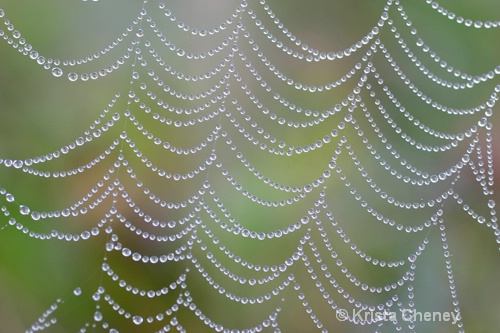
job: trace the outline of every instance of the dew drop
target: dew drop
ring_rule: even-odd
[[[144,319],[140,316],[134,316],[133,319],[134,324],[138,325],[142,324],[143,320]]]
[[[12,194],[8,193],[7,193],[5,197],[7,202],[11,202],[15,201],[15,197]]]
[[[34,60],[38,58],[39,56],[38,52],[34,51],[31,51],[30,54],[30,58]]]
[[[79,75],[73,72],[72,72],[68,74],[68,78],[70,81],[74,81],[73,82],[77,80],[79,76],[77,76]]]
[[[479,120],[478,125],[482,127],[486,126],[488,119],[485,117],[483,117]]]
[[[94,319],[96,322],[100,322],[103,318],[102,313],[98,311],[97,310],[94,314]]]
[[[20,208],[20,213],[23,215],[28,215],[30,213],[30,209],[26,206],[22,205],[20,205],[19,210]]]
[[[18,169],[22,168],[24,163],[22,162],[24,161],[19,160],[15,160],[13,163],[14,168]]]
[[[80,296],[82,292],[81,288],[79,287],[78,287],[73,290],[73,294],[76,296]]]
[[[56,67],[52,69],[52,74],[56,77],[61,77],[63,75],[63,71],[60,68]]]
[[[488,203],[488,207],[492,209],[495,207],[495,201],[493,200],[489,200]]]
[[[34,212],[31,213],[31,215],[32,219],[36,221],[40,219],[41,215],[39,212],[34,211]]]

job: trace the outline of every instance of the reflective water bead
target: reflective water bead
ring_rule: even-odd
[[[94,319],[97,323],[98,322],[102,321],[103,317],[102,313],[98,311],[97,310],[94,314]]]
[[[74,81],[78,80],[78,76],[79,78],[78,74],[77,74],[73,72],[72,72],[68,74],[68,78],[69,80],[74,82]]]
[[[76,296],[80,296],[82,292],[81,288],[79,287],[78,287],[73,290],[73,294]]]
[[[35,58],[36,60],[39,56],[38,52],[34,51],[31,51],[29,55],[31,59],[35,60]],[[45,63],[45,60],[44,61]]]
[[[19,206],[20,212],[22,215],[26,215],[30,214],[30,210],[27,206],[21,205]]]
[[[7,193],[5,197],[7,202],[11,202],[15,201],[15,197],[12,194],[8,193]]]
[[[13,164],[14,168],[18,169],[22,168],[24,163],[22,162],[24,161],[18,160],[14,160],[12,166]]]
[[[63,71],[59,68],[58,67],[54,67],[52,70],[52,74],[56,77],[61,77],[63,75]]]
[[[140,316],[133,316],[132,321],[133,319],[134,324],[139,325],[143,323],[143,318]]]
[[[488,203],[488,207],[492,209],[495,207],[495,201],[493,200],[489,200]]]

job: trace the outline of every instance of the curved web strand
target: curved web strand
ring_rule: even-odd
[[[461,17],[463,16],[457,16],[457,14],[453,12],[448,10],[440,5],[437,1],[426,0],[426,3],[431,6],[431,8],[435,10],[439,13],[447,18],[452,21],[455,21],[456,23],[465,25],[467,27],[472,27],[478,29],[483,28],[487,29],[494,28],[500,28],[500,21],[495,20],[493,21],[480,21],[482,20],[473,21],[472,19]]]
[[[469,89],[481,83],[494,79],[496,75],[500,74],[500,69],[497,65],[495,69],[480,75],[473,75],[465,73],[457,69],[450,65],[429,48],[421,38],[418,38],[415,44],[418,47],[424,52],[429,54],[430,58],[434,60],[441,68],[446,69],[446,72],[453,73],[454,76],[467,81],[466,83],[460,82],[454,82],[441,78],[429,70],[422,62],[419,58],[417,58],[408,46],[404,39],[399,34],[396,26],[394,26],[392,21],[388,21],[391,26],[391,31],[394,32],[394,37],[397,39],[398,43],[409,58],[421,72],[434,82],[444,87],[456,89]],[[416,35],[417,33],[416,29],[412,28],[410,33]],[[404,20],[409,20],[406,16]]]
[[[309,62],[314,61],[328,60],[331,61],[345,57],[349,57],[364,46],[368,44],[372,39],[380,33],[380,28],[384,25],[383,21],[387,19],[386,12],[383,13],[377,26],[373,27],[371,31],[350,47],[340,51],[332,50],[328,52],[321,52],[304,43],[285,26],[271,9],[265,0],[260,1],[261,6],[266,12],[273,22],[287,38],[291,42],[297,46],[299,46],[309,54],[307,55],[300,52],[294,51],[290,48],[283,45],[284,43],[276,39],[262,23],[257,17],[251,9],[247,12],[255,22],[255,23],[272,42],[285,53],[301,60],[305,60]],[[387,12],[393,1],[389,0],[384,8]]]

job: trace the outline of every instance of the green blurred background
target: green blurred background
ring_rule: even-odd
[[[127,105],[127,93],[132,88],[144,102],[149,98],[138,86],[143,80],[158,97],[177,107],[196,107],[201,102],[180,101],[162,92],[146,73],[149,68],[160,69],[144,47],[142,52],[149,67],[135,66],[141,77],[131,85],[131,60],[116,71],[96,80],[72,82],[57,78],[2,40],[0,46],[0,158],[16,160],[46,155],[77,139],[107,107],[109,111],[102,120],[107,122],[115,111],[122,115],[118,123],[100,137],[60,158],[40,165],[40,169],[49,171],[71,169],[84,165],[103,152],[124,128],[149,159],[171,173],[187,173],[208,158],[210,148],[192,157],[170,153],[143,137],[122,114],[129,108],[145,128],[164,140],[181,147],[193,147],[219,123],[254,168],[277,183],[301,186],[319,177],[330,161],[338,139],[318,150],[292,157],[273,156],[251,145],[223,114],[195,127],[176,129],[155,121],[134,103]],[[262,305],[244,305],[233,302],[214,290],[189,262],[184,261],[153,265],[134,262],[104,248],[108,237],[102,230],[99,236],[79,242],[33,240],[10,226],[0,231],[0,332],[23,332],[60,297],[64,302],[54,314],[59,322],[49,332],[75,332],[92,320],[96,305],[91,296],[101,284],[130,313],[147,317],[162,311],[177,301],[178,291],[152,299],[127,293],[101,271],[104,255],[120,277],[147,290],[170,285],[189,266],[187,282],[194,303],[210,318],[225,327],[241,329],[259,324],[275,307],[283,307],[277,319],[282,332],[319,332],[292,286]],[[6,17],[39,54],[56,59],[78,59],[94,54],[116,39],[138,16],[143,3],[130,0],[71,1],[52,0],[46,1],[0,1]],[[326,181],[326,201],[344,232],[365,252],[384,261],[404,259],[428,236],[430,243],[418,260],[414,284],[415,307],[422,311],[453,311],[439,232],[436,227],[427,232],[410,234],[395,231],[365,212],[336,173]],[[453,201],[446,202],[444,216],[464,330],[470,332],[496,332],[498,328],[500,266],[498,248],[492,229],[477,223]],[[96,226],[110,206],[110,200],[83,216],[34,222],[18,213],[20,203],[38,211],[57,211],[83,197],[109,169],[118,156],[117,149],[102,162],[78,176],[60,179],[48,179],[26,174],[17,169],[0,166],[0,186],[16,197],[15,203],[1,202],[12,214],[0,219],[0,229],[12,217],[35,231],[47,233],[54,229],[77,234]],[[275,1],[268,3],[279,19],[299,39],[322,52],[344,50],[367,34],[380,18],[385,1],[342,1]],[[124,155],[146,186],[166,200],[186,200],[208,179],[231,215],[248,229],[265,232],[281,229],[298,221],[314,203],[322,186],[294,205],[281,208],[267,208],[250,201],[226,181],[217,167],[209,166],[209,173],[181,183],[159,178],[141,164],[130,149],[124,148]],[[423,1],[404,1],[405,11],[421,38],[447,63],[472,75],[486,73],[500,64],[500,29],[472,29],[447,20]],[[145,8],[170,41],[187,50],[201,51],[219,44],[229,32],[201,39],[175,27],[180,20],[194,27],[213,27],[235,12],[237,1],[204,1],[165,2],[179,20],[172,24],[151,0]],[[193,254],[221,286],[238,295],[253,297],[270,292],[292,271],[315,314],[327,330],[343,332],[373,332],[375,327],[340,324],[301,261],[268,285],[250,288],[226,277],[205,257],[206,253],[195,244]],[[267,58],[288,76],[306,84],[318,85],[337,80],[359,62],[363,52],[332,62],[301,62],[276,49],[245,13],[243,23]],[[379,37],[405,73],[423,92],[443,105],[458,108],[472,107],[484,102],[499,83],[498,77],[465,91],[446,89],[430,81],[411,63],[386,25]],[[199,216],[225,247],[246,260],[262,265],[278,265],[295,251],[307,228],[281,238],[261,241],[229,235],[203,211]],[[432,109],[409,91],[379,52],[371,59],[385,82],[407,110],[429,126],[446,133],[462,132],[477,122],[481,115],[453,116]],[[239,88],[239,81],[230,80],[232,94],[257,123],[279,140],[298,147],[322,139],[345,117],[345,109],[315,128],[291,129],[268,120]],[[312,94],[296,90],[274,77],[263,65],[242,36],[239,45],[268,84],[282,96],[305,109],[325,110],[342,101],[353,89],[359,76],[332,91]],[[354,152],[377,183],[400,200],[430,200],[451,186],[448,180],[423,189],[396,181],[383,170],[348,123],[346,134]],[[368,109],[388,140],[412,164],[431,173],[449,168],[467,148],[467,143],[446,153],[423,153],[406,143],[391,129],[364,90]],[[333,247],[350,271],[362,281],[378,286],[397,281],[408,267],[380,268],[354,255],[322,212],[319,217]],[[369,188],[344,149],[338,162],[355,188],[378,211],[406,225],[420,225],[434,210],[412,211],[390,207]],[[222,140],[214,144],[218,158],[244,188],[267,200],[284,200],[291,196],[271,188],[251,174]],[[311,236],[333,276],[349,294],[363,302],[378,304],[393,293],[369,294],[350,284],[324,246],[317,226],[310,219]],[[188,73],[202,73],[222,60],[226,53],[197,63],[181,58],[164,48],[148,26],[144,33],[167,63]],[[277,115],[298,121],[309,120],[302,114],[294,114],[263,89],[240,60],[235,60],[236,69],[262,103]],[[500,1],[465,2],[441,1],[443,7],[474,20],[498,20]],[[150,242],[129,232],[116,219],[111,223],[123,246],[151,255],[169,252],[181,245],[182,241],[170,244]],[[187,210],[169,211],[152,204],[121,168],[119,177],[134,201],[149,214],[166,221],[182,218]],[[465,168],[455,189],[478,214],[488,214],[487,200],[469,168]],[[428,144],[443,144],[406,121],[371,78],[373,88],[391,116],[408,135]],[[122,332],[156,332],[169,321],[138,326],[114,313],[103,300],[100,307],[107,321]],[[257,273],[234,263],[198,228],[198,237],[225,267],[239,275],[258,278],[268,274]],[[125,52],[131,38],[92,62],[74,68],[79,74],[108,66]],[[163,71],[158,76],[174,89],[196,94],[212,86],[214,79],[190,84]],[[353,114],[367,136],[390,163],[398,163],[382,146],[358,107]],[[183,308],[177,316],[187,332],[211,332],[194,314]],[[393,6],[389,12],[395,26],[412,49],[416,40]],[[447,323],[418,323],[417,332],[456,332],[458,328]],[[425,52],[414,52],[433,73],[453,81],[458,79],[440,68]],[[247,10],[252,9],[274,35],[284,40],[258,2],[250,1]],[[122,202],[118,201],[118,210],[145,231],[155,231]],[[321,281],[339,307],[353,308],[322,276]],[[152,111],[179,121],[192,118],[156,108]],[[229,101],[226,107],[243,126],[250,127]],[[321,270],[308,246],[303,246],[317,273]],[[498,163],[498,134],[493,131],[494,157]],[[112,107],[108,104],[118,92],[121,97]],[[498,105],[490,121],[498,124]],[[81,286],[83,295],[75,297],[72,290]],[[386,325],[381,332],[395,332],[393,325]],[[101,328],[89,326],[87,332],[100,332]],[[403,287],[401,301],[408,303]],[[259,138],[254,128],[248,131]]]

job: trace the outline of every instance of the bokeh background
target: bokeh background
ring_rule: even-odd
[[[172,128],[153,120],[136,105],[127,105],[126,94],[133,88],[144,101],[148,96],[137,87],[142,80],[167,102],[180,107],[194,107],[200,103],[176,100],[153,85],[146,69],[136,65],[142,78],[131,85],[131,62],[97,80],[71,82],[57,77],[11,47],[5,39],[0,41],[0,158],[15,160],[47,155],[81,136],[105,109],[121,114],[120,120],[109,131],[67,155],[40,165],[43,171],[74,169],[98,157],[125,128],[146,156],[163,168],[176,172],[188,172],[208,158],[208,150],[192,158],[166,152],[142,136],[122,114],[129,108],[152,133],[179,146],[192,146],[211,133],[215,124],[220,124],[256,169],[277,182],[298,187],[317,178],[331,159],[335,145],[289,158],[272,156],[249,144],[224,115],[191,128]],[[49,332],[74,332],[92,320],[96,305],[91,296],[101,284],[127,310],[145,317],[159,312],[177,300],[176,292],[153,299],[132,295],[117,286],[100,270],[105,256],[122,278],[145,289],[156,289],[174,282],[189,264],[185,261],[156,265],[136,263],[104,249],[109,236],[103,232],[87,241],[33,240],[10,226],[0,230],[0,332],[23,332],[59,298],[65,301],[54,314],[59,322]],[[51,0],[43,1],[0,1],[5,17],[40,54],[55,59],[78,59],[96,53],[116,39],[138,16],[143,3],[130,0],[71,1]],[[388,261],[406,258],[426,236],[431,243],[417,262],[414,285],[416,308],[422,311],[452,311],[452,306],[441,241],[437,228],[432,228],[426,235],[395,232],[363,211],[336,174],[326,181],[326,201],[343,230],[368,254]],[[444,217],[465,332],[495,332],[499,329],[500,271],[498,245],[491,229],[476,222],[454,201],[446,202]],[[75,233],[96,226],[110,206],[110,201],[82,216],[33,222],[18,213],[20,203],[38,211],[57,211],[83,197],[111,166],[117,155],[116,151],[96,166],[75,177],[51,179],[31,175],[0,165],[0,186],[16,197],[15,203],[1,201],[12,214],[0,218],[0,228],[7,225],[10,217],[36,231],[50,233],[52,229]],[[268,4],[287,28],[306,44],[321,51],[345,49],[366,35],[379,21],[385,1],[329,1],[273,1]],[[500,65],[500,29],[473,29],[454,23],[436,12],[423,0],[402,3],[419,36],[443,59],[459,70],[475,75],[485,73]],[[146,185],[169,200],[184,200],[195,193],[205,179],[209,180],[232,215],[248,229],[267,232],[295,223],[313,206],[320,190],[289,208],[265,208],[254,203],[233,188],[212,165],[207,176],[183,182],[160,180],[125,148],[124,154]],[[318,330],[298,298],[298,292],[290,288],[263,305],[244,305],[231,302],[212,288],[193,268],[186,278],[194,301],[211,319],[233,329],[258,325],[277,305],[283,308],[277,320],[283,332],[313,332]],[[245,14],[244,23],[264,54],[288,76],[305,83],[318,85],[339,79],[361,59],[359,54],[332,62],[308,62],[296,60],[277,50]],[[421,90],[442,104],[458,108],[472,107],[484,102],[500,82],[498,77],[461,92],[437,86],[421,73],[402,51],[388,27],[383,27],[380,38],[401,68]],[[443,132],[462,132],[477,122],[481,115],[451,116],[432,109],[408,90],[379,52],[371,59],[398,100],[422,122]],[[226,235],[205,212],[199,216],[227,248],[249,261],[265,265],[278,264],[294,252],[305,230],[279,239],[261,241]],[[312,94],[292,89],[267,71],[243,38],[239,45],[263,77],[279,93],[305,109],[326,110],[344,99],[358,81],[352,80],[332,91]],[[432,187],[418,188],[404,184],[387,175],[348,125],[347,131],[353,150],[377,182],[401,200],[428,200],[450,187],[449,180]],[[289,129],[270,121],[247,99],[234,79],[231,83],[232,94],[264,129],[291,145],[304,145],[323,139],[346,114],[335,115],[313,129]],[[164,1],[178,19],[192,26],[212,27],[228,18],[239,3],[233,1]],[[449,168],[466,149],[466,144],[446,153],[424,154],[405,142],[393,131],[373,104],[367,107],[392,145],[403,152],[412,164],[430,172]],[[405,272],[404,268],[381,268],[354,256],[325,217],[321,217],[331,243],[354,275],[375,286],[394,282]],[[316,288],[306,268],[299,262],[291,269],[315,313],[329,331],[372,332],[376,328],[341,323]],[[407,225],[421,224],[432,211],[416,212],[390,207],[371,191],[344,150],[338,163],[362,195],[375,209]],[[220,159],[245,189],[268,200],[282,200],[289,197],[272,189],[250,173],[222,141],[214,146]],[[175,27],[158,8],[155,0],[145,7],[172,42],[187,50],[201,51],[218,44],[226,34],[200,39]],[[464,17],[486,21],[499,19],[500,1],[440,1],[440,5]],[[192,250],[219,284],[236,294],[252,297],[271,291],[278,283],[250,288],[228,279],[205,258],[202,249]],[[469,169],[465,168],[455,189],[479,214],[488,214],[485,197]],[[292,113],[263,90],[239,59],[234,65],[262,103],[279,115],[303,122],[305,116]],[[221,61],[223,56],[194,63],[163,49],[155,35],[144,29],[167,62],[188,73],[200,73]],[[115,222],[115,230],[124,246],[152,255],[170,251],[180,244],[155,244],[134,235]],[[185,211],[166,211],[151,203],[130,178],[120,177],[133,199],[150,214],[168,221],[180,218]],[[354,298],[377,304],[384,301],[390,293],[368,294],[360,291],[332,264],[331,273]],[[102,305],[105,318],[122,332],[158,331],[165,323],[136,326]],[[387,99],[382,99],[392,117],[407,134],[428,144],[440,144],[403,118]],[[74,68],[78,73],[108,66],[127,50],[127,41],[93,62]],[[162,72],[162,79],[176,90],[197,93],[210,86],[210,82],[188,83]],[[247,276],[254,274],[226,258],[200,228],[198,236],[234,273]],[[176,316],[189,333],[212,331],[185,308]],[[457,80],[422,51],[414,52],[431,71],[449,80]],[[456,332],[458,328],[447,323],[418,323],[418,332]],[[394,7],[389,12],[404,39],[415,40]],[[276,36],[281,36],[258,3],[250,0],[249,5]],[[120,201],[119,210],[146,231],[149,227]],[[353,114],[367,130],[367,138],[376,139],[359,109]],[[499,164],[499,135],[493,130],[494,163]],[[341,308],[350,306],[330,285],[329,292]],[[319,245],[323,241],[311,221],[312,237]],[[334,262],[325,248],[319,249],[327,262]],[[143,48],[143,54],[153,68],[159,68]],[[498,105],[490,121],[499,124]],[[177,120],[190,118],[158,110]],[[233,109],[233,116],[244,125],[244,118]],[[108,105],[118,92],[122,97],[112,106]],[[77,286],[84,292],[77,298],[72,292]],[[89,326],[86,331],[101,332],[101,328]],[[374,85],[377,96],[384,96],[381,88]],[[389,325],[381,331],[392,332],[396,329]],[[498,172],[493,189],[498,190]]]

